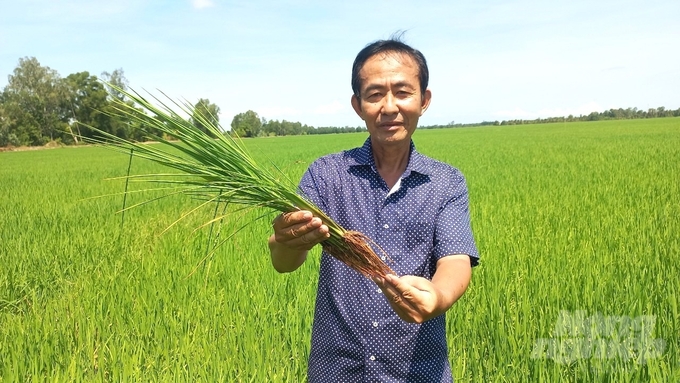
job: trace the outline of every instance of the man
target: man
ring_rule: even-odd
[[[382,40],[368,45],[356,57],[352,72],[352,107],[367,126],[369,137],[362,147],[322,157],[311,165],[300,183],[301,192],[346,229],[361,231],[389,254],[388,265],[398,274],[371,281],[323,252],[321,263],[308,371],[309,382],[397,382],[452,382],[445,335],[445,313],[465,292],[471,277],[471,267],[477,264],[478,255],[469,224],[467,188],[462,174],[452,167],[419,154],[411,140],[419,119],[431,102],[431,91],[427,88],[429,74],[425,58],[420,52],[397,40]],[[268,240],[273,265],[278,272],[294,272],[305,260],[309,249],[329,237],[328,228],[307,210],[280,215],[273,221],[274,233]]]

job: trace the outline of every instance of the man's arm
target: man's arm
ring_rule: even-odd
[[[301,266],[306,259],[308,251],[314,246],[330,236],[328,227],[322,223],[321,219],[314,217],[310,211],[297,211],[279,215],[274,219],[273,224],[274,233],[269,238],[268,242],[273,266],[280,273],[292,272]]]
[[[395,312],[405,321],[413,323],[420,323],[436,317],[444,313],[461,297],[468,287],[471,277],[470,256],[461,254],[442,257],[437,263],[435,273],[431,281],[424,278],[410,275],[399,277],[390,274],[386,278],[375,281],[382,290]]]

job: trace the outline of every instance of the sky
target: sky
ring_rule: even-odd
[[[422,52],[429,63],[432,104],[419,123],[429,125],[576,115],[622,107],[680,109],[680,0],[534,0],[394,1],[200,0],[0,0],[0,89],[5,87],[20,58],[32,56],[64,77],[84,70],[96,75],[122,68],[131,88],[163,93],[193,103],[204,97],[220,107],[220,123],[228,127],[234,115],[251,109],[266,119],[295,121],[314,126],[363,126],[351,106],[350,72],[355,55],[367,44],[405,30],[404,41]]]

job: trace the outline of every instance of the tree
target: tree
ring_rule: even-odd
[[[62,80],[56,71],[48,67],[41,66],[37,59],[25,57],[20,60],[12,75],[8,76],[8,83],[3,92],[4,113],[8,119],[12,121],[11,127],[21,144],[32,145],[41,145],[60,136],[67,128],[65,103],[66,89]]]
[[[241,137],[256,137],[260,134],[262,126],[262,122],[257,113],[251,110],[246,111],[248,112],[237,114],[233,119],[231,125],[231,129],[232,133]]]
[[[125,96],[120,90],[124,91],[128,89],[129,81],[124,77],[124,72],[122,68],[119,68],[110,73],[105,71],[101,75],[101,79],[106,83],[107,83],[106,87],[109,94],[112,97],[125,102]]]
[[[15,133],[10,130],[12,124],[10,118],[6,114],[3,106],[2,97],[0,97],[0,147],[9,146],[7,145],[17,146],[21,145]]]
[[[111,116],[105,113],[110,104],[107,99],[108,94],[103,84],[95,76],[86,71],[72,74],[67,76],[65,80],[68,92],[68,108],[70,112],[69,116],[72,120],[72,131],[74,130],[81,136],[92,138],[95,132],[90,127],[110,133],[115,134],[113,127]],[[73,139],[77,143],[77,138],[73,134]]]
[[[262,129],[265,135],[272,136],[279,136],[284,135],[283,130],[281,123],[277,120],[270,120],[266,121],[266,119],[262,126]]]
[[[141,126],[139,121],[135,121],[126,116],[123,116],[115,112],[109,103],[106,110],[106,114],[114,116],[110,120],[111,125],[110,132],[115,135],[122,138],[129,138],[139,141],[143,141],[147,139],[146,135],[159,133],[154,131],[149,132]],[[136,107],[132,101],[128,100],[122,91],[127,91],[129,83],[125,76],[122,68],[118,68],[111,72],[102,72],[101,77],[103,81],[109,97],[109,102],[113,99],[123,102],[133,107]]]
[[[218,127],[219,123],[219,118],[220,108],[215,104],[210,103],[209,99],[201,99],[194,105],[193,115],[191,117],[191,121],[197,128],[206,133],[210,133],[205,124],[210,124],[213,126]]]

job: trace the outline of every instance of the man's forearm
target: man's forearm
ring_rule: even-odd
[[[308,251],[288,247],[280,243],[276,242],[274,234],[269,239],[268,243],[273,267],[280,273],[284,273],[291,272],[299,268],[303,264],[306,259]]]
[[[432,282],[437,290],[439,298],[437,304],[436,312],[444,313],[463,295],[467,288],[471,279],[471,268],[469,255],[450,255],[442,258],[438,261],[436,271],[432,279]]]

